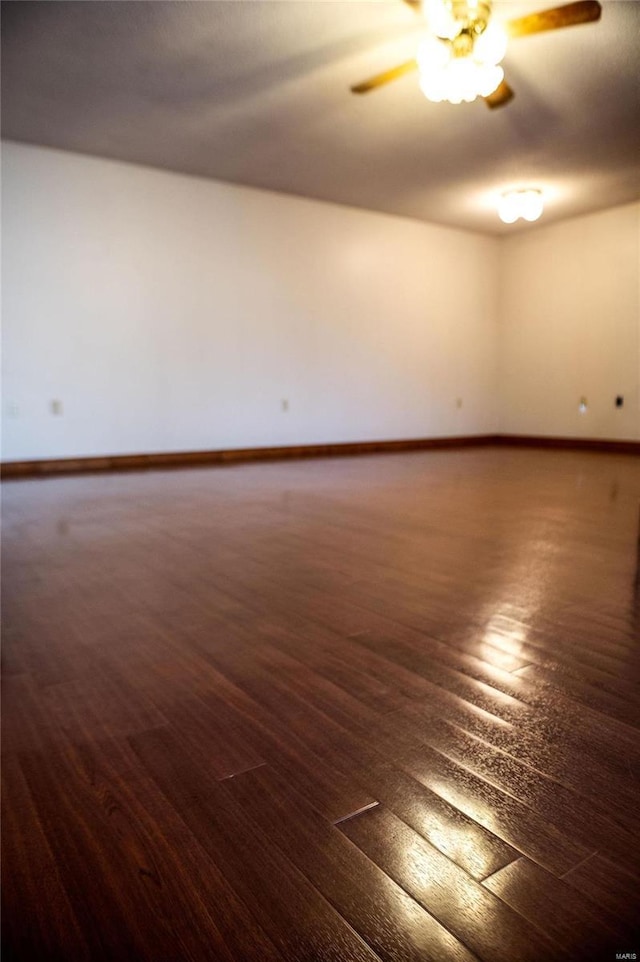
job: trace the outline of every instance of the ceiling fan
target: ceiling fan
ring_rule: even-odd
[[[429,31],[421,43],[416,57],[351,87],[353,94],[364,94],[383,86],[406,74],[417,70],[420,74],[420,85],[427,98],[433,101],[447,100],[452,103],[474,100],[479,95],[491,109],[506,105],[515,96],[499,64],[506,50],[507,39],[600,20],[601,6],[598,0],[581,0],[507,21],[502,26],[491,19],[491,0],[403,0],[413,9],[426,15]]]

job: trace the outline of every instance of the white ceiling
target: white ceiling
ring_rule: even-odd
[[[604,0],[602,21],[511,41],[503,66],[516,98],[505,108],[491,112],[482,101],[456,105],[428,103],[418,88],[415,74],[365,96],[351,95],[349,85],[414,56],[422,19],[400,0],[139,0],[135,2],[8,0],[2,4],[2,130],[5,138],[119,159],[486,232],[514,232],[522,223],[505,227],[495,215],[495,196],[506,187],[532,184],[544,189],[548,205],[540,224],[637,199],[640,189],[639,0]],[[504,19],[555,5],[552,0],[500,0],[494,4],[494,17]]]

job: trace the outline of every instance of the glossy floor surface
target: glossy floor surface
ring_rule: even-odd
[[[640,669],[638,556],[640,459],[621,455],[487,448],[466,450],[15,482],[4,484],[3,886],[5,959],[248,962],[471,962],[615,959],[617,952],[640,952],[639,697]]]

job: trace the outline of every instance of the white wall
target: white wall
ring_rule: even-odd
[[[504,240],[501,261],[499,359],[499,394],[500,428],[505,433],[640,440],[640,204],[631,204],[515,235]],[[588,399],[587,413],[579,414],[580,397]],[[618,410],[614,405],[615,395],[624,395],[624,406]]]
[[[498,240],[398,218],[50,150],[8,143],[3,146],[3,456],[5,460],[483,433],[495,431]],[[53,399],[62,401],[63,415],[50,413]],[[281,411],[281,399],[289,399],[290,411]]]
[[[3,460],[494,433],[640,439],[640,204],[629,205],[498,240],[393,217],[40,148],[3,145]],[[52,400],[62,401],[63,415],[51,413]],[[580,396],[588,397],[587,414],[578,413]],[[617,393],[625,397],[623,409],[613,407]]]

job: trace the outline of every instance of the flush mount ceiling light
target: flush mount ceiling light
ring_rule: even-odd
[[[501,220],[508,224],[514,223],[519,217],[531,222],[538,220],[543,212],[544,204],[541,190],[534,188],[524,188],[526,189],[511,190],[502,194],[498,202],[498,213]]]

